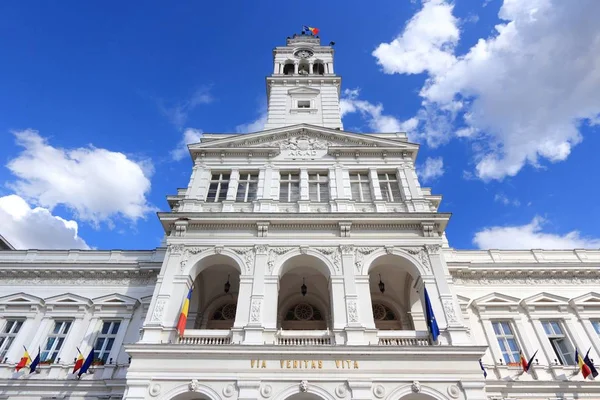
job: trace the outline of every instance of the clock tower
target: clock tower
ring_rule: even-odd
[[[267,78],[268,119],[264,129],[271,129],[303,123],[335,129],[342,129],[340,106],[340,94],[341,78],[334,73],[333,64],[333,44],[322,46],[319,37],[306,34],[297,34],[287,38],[286,46],[279,46],[274,49],[274,67],[273,74]]]

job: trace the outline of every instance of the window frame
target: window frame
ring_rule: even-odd
[[[395,203],[403,201],[402,191],[400,187],[400,181],[397,172],[390,172],[378,171],[377,174],[382,197],[383,200],[390,203]],[[398,199],[395,198],[395,190],[397,191]],[[394,177],[392,180],[389,175],[393,175]]]
[[[101,324],[102,323],[94,341],[93,350],[95,352],[94,359],[101,359],[103,362],[105,364],[109,362],[111,353],[115,347],[122,324],[123,321],[119,319],[110,319],[108,318],[101,320]],[[97,344],[100,339],[104,339],[102,344],[101,349],[97,349]],[[104,327],[108,322],[109,326],[107,333],[102,333]],[[105,349],[110,341],[110,339],[113,339],[109,350]],[[114,329],[114,324],[118,324],[116,332],[112,333]]]
[[[565,330],[561,320],[551,319],[545,319],[540,321],[544,332],[557,358],[561,365],[568,366],[576,365],[576,361],[573,354],[574,352],[572,343]],[[562,341],[565,345],[565,352],[560,347],[559,342]],[[558,327],[560,333],[556,333],[555,327]],[[552,330],[552,333],[548,332]]]
[[[238,186],[236,190],[236,202],[243,202],[245,203],[254,201],[257,199],[258,187],[259,176],[258,172],[246,172],[240,173],[240,177],[238,180]],[[241,201],[240,198],[240,188],[244,188],[244,192]],[[253,197],[249,199],[249,195],[251,192],[251,187],[254,187]],[[240,185],[244,183],[246,185]]]
[[[600,320],[596,319],[591,319],[590,321],[592,325],[592,327],[598,336],[599,340],[600,338]]]
[[[230,182],[231,182],[231,172],[212,172],[211,170],[211,175],[207,192],[206,198],[206,202],[215,203],[224,202],[227,198],[227,194]],[[211,199],[211,188],[213,184],[217,185],[215,192],[214,199]],[[224,196],[222,198],[221,196],[223,189],[224,189]],[[226,184],[227,187],[223,188],[223,184]],[[215,176],[218,176],[218,178],[214,179]],[[224,175],[228,177],[224,179]]]
[[[5,323],[0,334],[0,363],[4,361],[11,347],[23,326],[25,322],[25,318],[20,318],[10,317],[5,319]],[[8,326],[12,323],[12,325]]]
[[[55,362],[59,357],[61,351],[74,323],[74,319],[61,318],[53,319],[53,324],[52,328],[47,335],[44,348],[40,355],[40,361],[50,361]],[[57,324],[61,326],[58,330],[55,334]],[[51,337],[55,339],[54,341],[50,342]],[[67,325],[66,332],[64,327],[66,323]],[[54,357],[50,357],[54,354]]]
[[[506,365],[516,364],[520,362],[520,354],[521,348],[517,339],[517,336],[511,320],[495,319],[490,321],[492,325],[492,329],[496,338],[499,349]],[[515,349],[512,349],[510,345],[510,341],[514,342]],[[504,328],[507,327],[509,331],[508,334]]]
[[[308,109],[312,108],[312,104],[311,100],[299,99],[298,99],[296,103],[296,108],[301,109]]]
[[[358,171],[352,172],[352,170],[349,174],[350,181],[351,199],[358,202],[365,203],[369,203],[373,201],[373,195],[371,185],[371,181],[368,172],[362,172]],[[368,198],[366,201],[362,185],[365,183],[367,184]],[[358,187],[359,199],[354,199],[354,192],[353,187]],[[367,180],[362,180],[363,175]]]
[[[331,197],[329,191],[329,179],[328,172],[323,173],[321,172],[308,172],[308,195],[309,201],[319,203],[325,203],[329,202]],[[316,188],[315,192],[316,194],[316,199],[313,198],[313,193],[312,189]],[[326,193],[326,199],[323,200],[322,197],[323,193]]]
[[[289,172],[280,172],[280,179],[279,202],[288,203],[294,203],[300,200],[300,185],[301,179],[300,172]],[[287,186],[287,199],[282,199],[282,192],[284,185]],[[297,186],[296,195],[297,193],[297,198],[293,198],[292,194],[293,194],[292,188]]]

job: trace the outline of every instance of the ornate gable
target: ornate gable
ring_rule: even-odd
[[[558,312],[563,312],[567,311],[568,299],[564,297],[559,296],[544,292],[543,292],[536,295],[523,299],[521,303],[524,307],[530,311],[535,311],[542,312],[546,311],[553,312],[560,311]]]
[[[594,314],[600,315],[600,294],[595,292],[591,292],[584,295],[571,299],[569,302],[570,305],[579,312],[594,312]]]
[[[6,296],[0,298],[0,311],[17,311],[19,310],[36,311],[45,305],[44,300],[38,297],[27,294],[22,292]]]
[[[45,300],[48,310],[58,310],[62,311],[75,310],[82,311],[90,307],[92,303],[90,299],[70,293],[67,293],[51,297]]]
[[[494,292],[490,294],[477,299],[473,301],[473,305],[481,312],[492,311],[506,311],[515,312],[518,308],[520,299],[510,296]]]
[[[131,311],[141,303],[137,299],[127,296],[116,293],[96,298],[93,299],[94,311],[124,310]]]

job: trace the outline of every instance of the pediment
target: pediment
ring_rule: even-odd
[[[473,301],[473,305],[481,311],[482,310],[497,308],[513,308],[518,306],[520,299],[518,298],[494,292]]]
[[[139,305],[139,301],[137,299],[127,296],[115,293],[92,299],[93,303],[96,310],[107,309],[123,308],[131,310],[132,309]]]
[[[591,292],[584,295],[574,298],[569,301],[570,304],[581,311],[586,310],[596,310],[596,311],[600,310],[600,294],[595,292]]]
[[[15,306],[20,305],[37,305],[41,306],[44,305],[44,300],[41,298],[24,293],[20,292],[22,293],[18,293],[0,297],[0,304],[5,305]]]
[[[566,305],[569,299],[564,297],[544,292],[540,293],[522,300],[522,303],[528,305],[553,306]]]
[[[298,87],[300,88],[295,88],[288,90],[288,94],[293,96],[294,95],[318,95],[320,92],[320,90],[312,88],[306,87]]]
[[[249,134],[227,135],[217,139],[213,135],[209,141],[188,145],[191,153],[215,149],[245,149],[260,148],[278,150],[326,150],[331,147],[338,149],[351,148],[385,149],[402,151],[414,158],[418,149],[418,145],[404,141],[378,137],[370,134],[355,133],[305,124],[283,127]]]
[[[91,305],[91,300],[87,298],[77,295],[70,293],[66,293],[60,295],[54,296],[46,299],[45,301],[47,305],[55,306],[83,306],[87,307]]]

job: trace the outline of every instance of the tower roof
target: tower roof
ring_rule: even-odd
[[[320,46],[320,37],[303,33],[301,34],[295,34],[291,37],[288,37],[286,42],[288,46],[293,46],[297,45],[301,43],[305,43],[307,44]]]

